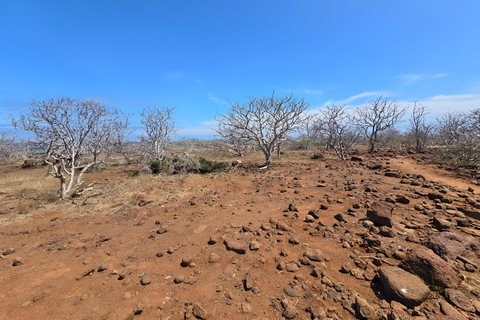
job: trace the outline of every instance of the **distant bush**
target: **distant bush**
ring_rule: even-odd
[[[131,177],[135,177],[140,175],[140,170],[135,170],[137,171],[128,172],[128,176]]]
[[[150,163],[150,168],[153,174],[157,174],[160,173],[160,169],[162,162],[158,160],[155,160]]]
[[[201,166],[200,171],[200,173],[207,173],[223,171],[227,166],[225,163],[222,163],[208,160],[200,156],[198,160]]]
[[[189,173],[202,173],[200,174],[215,172],[219,172],[224,170],[229,164],[208,160],[202,157],[196,158],[187,156],[175,157],[166,157],[161,161],[152,161],[150,164],[150,168],[153,174],[157,174],[161,172],[164,172],[169,175]]]

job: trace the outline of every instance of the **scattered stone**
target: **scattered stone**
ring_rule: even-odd
[[[4,250],[2,254],[5,256],[15,253],[15,248],[9,248],[5,250]]]
[[[429,288],[425,285],[421,279],[415,275],[397,267],[387,266],[389,267],[383,267],[379,269],[379,273],[380,279],[385,290],[393,299],[398,301],[410,308],[412,308],[420,304],[426,300],[430,292]]]
[[[308,214],[307,214],[305,219],[304,221],[308,223],[316,221],[315,220],[315,219],[312,215]]]
[[[457,307],[465,311],[470,312],[475,312],[475,308],[470,300],[460,291],[452,288],[447,288],[449,289],[445,289],[445,295],[448,301]]]
[[[144,286],[145,286],[151,283],[152,280],[149,278],[145,276],[141,278],[140,283]]]
[[[334,218],[340,222],[348,222],[349,218],[349,216],[345,214],[339,213],[334,216]]]
[[[438,232],[430,235],[422,244],[431,249],[438,255],[444,259],[448,259],[455,260],[459,256],[476,259],[480,251],[480,246],[478,242],[472,237],[468,237],[448,232]]]
[[[208,314],[206,310],[202,307],[202,305],[198,303],[194,303],[193,306],[193,312],[194,316],[200,319],[205,320],[208,318]]]
[[[175,250],[174,247],[170,247],[167,249],[167,253],[170,254],[174,253]]]
[[[395,236],[395,232],[390,228],[386,226],[381,226],[380,229],[380,235],[381,235],[385,237],[393,238]]]
[[[218,242],[218,238],[216,236],[212,235],[211,237],[210,235],[210,238],[208,242],[209,245],[213,245],[217,243]]]
[[[249,243],[247,242],[241,242],[233,240],[225,240],[224,243],[226,246],[227,250],[230,250],[240,254],[245,254],[247,250],[249,247]]]
[[[403,204],[408,204],[410,203],[410,199],[406,196],[402,195],[397,195],[395,199],[395,203],[396,202]]]
[[[187,267],[191,266],[191,265],[193,262],[193,258],[190,256],[186,257],[184,257],[181,262],[181,266],[183,267]]]
[[[14,259],[12,263],[12,266],[15,266],[13,267],[23,265],[23,263],[22,258],[18,257]]]
[[[290,231],[291,228],[286,223],[281,220],[278,220],[277,224],[276,225],[277,229],[284,231]]]
[[[356,156],[352,156],[351,159],[351,161],[362,162],[363,162],[363,158],[361,157]]]
[[[320,262],[325,260],[325,257],[323,253],[320,249],[313,249],[307,248],[304,254],[304,256],[313,261]]]
[[[46,296],[46,293],[41,293],[37,295],[33,298],[33,300],[31,301],[36,302],[42,299]]]
[[[350,271],[351,271],[353,267],[351,263],[347,263],[343,265],[342,266],[340,270],[342,273],[350,273]]]
[[[297,315],[298,314],[296,309],[293,303],[288,300],[289,299],[285,299],[281,302],[284,310],[282,314],[282,316],[286,319],[294,319]]]
[[[446,315],[448,320],[467,320],[467,318],[462,315],[459,311],[447,302],[445,300],[441,300],[439,304],[440,304],[440,308],[442,313]]]
[[[438,192],[430,192],[432,193],[428,193],[428,195],[427,195],[430,200],[434,200],[438,199],[440,200],[444,198],[444,195]]]
[[[182,275],[178,275],[180,276],[176,276],[174,279],[174,283],[176,284],[179,284],[185,281],[185,277]]]
[[[318,219],[320,218],[319,209],[313,209],[309,211],[308,214],[310,216],[314,218],[314,219]]]
[[[297,297],[299,294],[298,290],[296,288],[289,286],[285,287],[284,290],[285,294],[291,297]]]
[[[288,210],[294,212],[298,212],[298,209],[295,204],[291,203],[290,202]]]
[[[357,296],[355,301],[357,317],[360,319],[369,319],[373,316],[375,312],[375,308],[369,305],[367,301],[363,298]]]
[[[386,202],[376,201],[371,204],[369,209],[367,211],[367,218],[371,221],[377,224],[384,225],[390,227],[392,226],[392,213],[395,206],[391,204]]]
[[[250,304],[246,303],[242,303],[241,306],[241,310],[243,314],[250,313],[252,312],[252,308]]]
[[[297,264],[293,262],[291,263],[289,263],[285,265],[285,270],[288,272],[295,272],[299,270],[299,268]]]
[[[407,253],[405,258],[399,266],[404,269],[419,276],[425,283],[444,288],[448,288],[457,286],[460,280],[456,273],[448,263],[442,259],[431,250],[423,246],[418,246]]]
[[[433,219],[433,223],[436,229],[437,229],[440,231],[444,231],[452,229],[454,227],[454,223],[448,220],[446,216],[438,214],[436,215],[435,215]]]
[[[384,175],[388,177],[394,177],[396,178],[400,176],[400,173],[396,171],[386,171]]]
[[[260,244],[256,241],[251,241],[249,245],[250,249],[250,250],[255,251],[259,250],[260,246]]]
[[[137,197],[136,202],[137,206],[144,206],[156,200],[158,197],[154,195],[141,194]]]
[[[167,232],[168,230],[164,227],[160,227],[162,228],[157,229],[156,233],[159,234],[163,234]]]

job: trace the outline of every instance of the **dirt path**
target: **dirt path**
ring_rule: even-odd
[[[427,165],[418,163],[413,159],[405,157],[401,157],[397,158],[393,158],[389,160],[391,168],[399,170],[402,172],[412,174],[420,174],[424,176],[427,180],[431,180],[437,182],[443,182],[451,186],[465,191],[469,188],[478,189],[478,186],[463,179],[458,177],[453,173],[448,171],[436,168],[434,165]]]

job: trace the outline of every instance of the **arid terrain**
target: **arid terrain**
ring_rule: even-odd
[[[343,162],[330,153],[312,160],[313,151],[292,152],[275,161],[269,170],[259,170],[254,166],[262,163],[261,154],[239,159],[243,162],[220,173],[164,176],[148,174],[128,176],[139,167],[110,166],[100,172],[87,174],[84,192],[69,200],[58,201],[58,181],[46,174],[46,167],[20,169],[21,163],[0,166],[0,319],[344,319],[480,319],[480,220],[480,173],[465,171],[463,176],[435,160],[431,154],[415,154],[388,152],[370,154],[362,153]],[[232,162],[238,158],[229,157],[217,159],[213,160]]]

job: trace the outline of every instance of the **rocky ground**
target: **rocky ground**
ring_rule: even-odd
[[[342,162],[333,157],[310,159],[307,154],[287,155],[266,171],[255,169],[248,160],[224,173],[178,177],[127,177],[127,168],[92,174],[88,179],[97,181],[88,197],[86,193],[68,202],[50,203],[23,216],[21,221],[4,209],[0,233],[0,319],[406,319],[480,319],[480,275],[479,271],[480,199],[471,178],[463,178],[432,163],[428,155],[386,153],[372,155],[365,154]],[[44,169],[36,168],[31,172],[46,180]],[[14,174],[10,166],[2,175]]]

